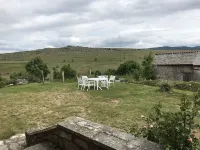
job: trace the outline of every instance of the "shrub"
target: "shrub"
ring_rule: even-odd
[[[58,70],[55,66],[53,69],[53,79],[62,79],[62,75],[60,71],[58,71]]]
[[[0,88],[2,88],[6,86],[7,82],[8,81],[0,76]]]
[[[33,75],[28,73],[29,72],[15,72],[11,74],[10,77],[10,78],[13,82],[17,80],[18,79],[25,79],[29,82],[33,82],[32,83],[36,82],[40,82],[40,78],[37,77]]]
[[[137,62],[133,61],[128,61],[122,64],[119,64],[121,65],[117,68],[116,73],[116,74],[121,75],[135,75],[133,74],[138,75],[140,75],[140,66]]]
[[[106,70],[104,74],[107,75],[112,75],[116,74],[116,70],[114,69],[108,69],[107,72]]]
[[[42,61],[40,57],[37,57],[33,59],[26,64],[25,68],[28,73],[35,76],[35,77],[42,78],[42,73],[41,73],[43,70],[43,74],[46,79],[47,76],[50,72],[46,64]]]
[[[146,80],[155,79],[155,67],[153,63],[153,58],[151,54],[151,53],[147,56],[145,56],[142,62],[142,66],[143,66],[142,70],[142,74],[143,78],[148,79]]]
[[[200,84],[199,83],[191,82],[184,82],[180,83],[176,83],[174,84],[174,88],[182,90],[187,90],[195,92],[199,91],[197,90],[200,89]]]
[[[146,85],[153,86],[160,86],[160,81],[158,80],[139,80],[141,81],[136,81],[133,83]]]
[[[99,70],[96,70],[94,74],[95,74],[95,78],[96,77],[102,74],[101,73]]]
[[[160,86],[160,91],[163,92],[170,92],[172,89],[171,85],[167,83],[162,83]]]
[[[70,64],[66,65],[65,65],[61,68],[60,72],[62,72],[63,70],[65,78],[75,78],[76,76],[76,71],[75,70],[71,68]]]
[[[200,148],[199,141],[196,136],[195,130],[200,127],[199,126],[198,124],[195,124],[195,119],[198,113],[200,102],[200,90],[198,93],[194,95],[195,96],[191,98],[184,94],[182,98],[181,97],[180,110],[177,112],[164,112],[160,109],[162,109],[162,104],[158,104],[151,110],[150,114],[147,119],[147,126],[146,128],[142,128],[139,133],[144,137],[147,137],[147,139],[163,145],[168,149],[173,150],[181,150],[198,149]]]

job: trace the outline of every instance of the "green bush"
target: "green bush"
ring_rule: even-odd
[[[114,69],[108,69],[107,72],[106,70],[104,74],[107,75],[111,76],[109,75],[115,75],[116,74],[116,70]]]
[[[148,79],[146,80],[155,79],[155,67],[153,63],[154,58],[153,57],[151,54],[151,53],[147,56],[145,56],[142,62],[142,74],[143,78]]]
[[[3,78],[0,76],[0,88],[2,88],[6,86],[7,84],[7,80]]]
[[[53,70],[53,79],[62,79],[62,73],[59,71],[58,71],[57,67],[54,67]]]
[[[41,79],[33,75],[28,73],[29,72],[15,72],[11,74],[10,77],[10,78],[13,82],[14,85],[15,82],[13,81],[16,81],[18,79],[26,79],[29,83],[40,82],[41,82]]]
[[[172,88],[170,84],[166,83],[162,83],[160,86],[160,91],[163,92],[168,92],[172,91]]]
[[[136,81],[133,83],[146,85],[153,86],[160,86],[160,84],[161,84],[159,80],[143,80],[139,81]]]
[[[174,88],[182,90],[186,90],[195,92],[199,91],[197,90],[200,89],[200,84],[195,82],[184,82],[180,83],[176,83],[174,84]]]
[[[128,61],[122,64],[119,64],[121,65],[117,68],[116,73],[118,75],[132,75],[137,77],[140,76],[140,69],[141,71],[140,66],[137,62],[133,61]]]
[[[162,106],[161,104],[157,104],[151,111],[147,119],[146,120],[147,126],[141,128],[139,133],[138,134],[142,135],[142,136],[147,138],[147,139],[165,146],[167,148],[165,149],[174,150],[195,150],[199,149],[200,144],[196,134],[196,130],[199,129],[199,125],[195,124],[195,120],[198,114],[198,112],[200,104],[200,90],[198,93],[194,95],[195,96],[191,98],[186,95],[185,95],[181,98],[180,109],[178,112],[166,112],[162,111]]]
[[[99,76],[100,74],[101,76],[101,72],[98,70],[97,69],[94,73],[95,77]]]
[[[43,74],[46,79],[47,76],[50,72],[47,66],[42,60],[40,57],[36,57],[34,58],[26,64],[25,68],[28,73],[38,78],[42,79],[42,72],[43,70]]]
[[[70,64],[66,65],[64,65],[61,69],[60,71],[61,73],[64,72],[64,77],[67,78],[72,79],[70,78],[75,78],[76,76],[76,71],[75,70],[71,68]]]

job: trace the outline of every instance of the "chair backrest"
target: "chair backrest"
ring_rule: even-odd
[[[109,80],[115,81],[113,80],[115,80],[115,76],[111,75]]]
[[[87,84],[88,82],[88,77],[86,76],[82,76],[82,80],[83,84]]]
[[[103,75],[104,77],[108,79],[108,75]]]
[[[78,84],[84,83],[83,82],[83,81],[81,77],[77,77]]]
[[[100,75],[102,76],[98,76],[98,78],[104,78],[108,79],[108,75]]]
[[[87,79],[89,78],[86,76],[82,76],[82,80]]]
[[[104,78],[104,76],[98,76],[98,78]]]

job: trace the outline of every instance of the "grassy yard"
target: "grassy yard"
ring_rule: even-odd
[[[174,94],[161,93],[158,91],[158,87],[154,87],[135,84],[120,83],[108,90],[105,89],[101,91],[78,91],[75,83],[66,83],[52,82],[54,83],[36,84],[30,84],[21,86],[17,86],[0,89],[0,139],[6,138],[17,133],[21,133],[30,128],[35,127],[43,127],[51,125],[61,121],[70,116],[78,116],[97,122],[114,127],[120,128],[128,132],[134,123],[143,124],[144,122],[140,115],[148,115],[154,105],[160,102],[164,105],[164,111],[176,111],[178,107],[181,91],[176,90]],[[191,92],[187,92],[188,94],[192,94]]]

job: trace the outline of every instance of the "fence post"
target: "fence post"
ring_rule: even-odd
[[[44,74],[42,69],[42,79],[44,85]]]
[[[63,83],[65,79],[64,76],[64,71],[62,71],[62,75]]]

